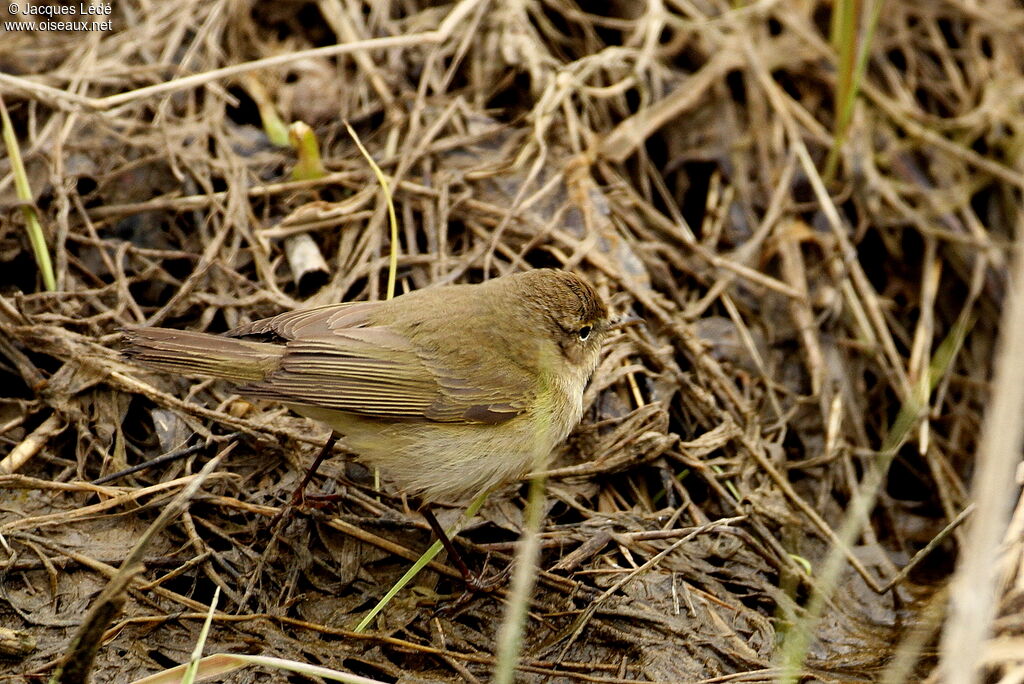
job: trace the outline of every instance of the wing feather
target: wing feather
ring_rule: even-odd
[[[273,339],[285,344],[285,352],[277,369],[262,380],[239,388],[249,396],[336,410],[386,420],[421,420],[435,422],[502,423],[523,412],[531,399],[524,390],[530,386],[520,377],[480,377],[479,368],[473,367],[475,382],[470,382],[463,369],[453,368],[453,361],[414,346],[406,336],[391,327],[372,324],[381,302],[333,305],[287,313],[237,328],[229,333],[231,337]]]

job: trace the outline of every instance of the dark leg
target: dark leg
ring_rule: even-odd
[[[291,501],[278,512],[271,522],[271,528],[275,529],[289,511],[300,504],[304,500],[305,490],[325,458],[331,454],[338,437],[337,433],[332,432],[324,445],[305,475],[300,484],[293,493]]]
[[[332,431],[328,439],[308,470],[298,488],[294,491],[290,505],[296,506],[304,499],[305,489],[311,481],[323,461],[331,454],[338,439],[338,434]]]
[[[429,504],[425,504],[421,507],[420,512],[447,553],[450,559],[462,576],[469,594],[492,591],[504,577],[499,576],[489,581],[483,579],[478,575],[470,570],[462,555],[457,549],[430,509]]]

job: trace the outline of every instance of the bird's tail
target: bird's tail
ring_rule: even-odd
[[[141,365],[152,369],[187,374],[195,374],[222,378],[241,383],[262,381],[278,367],[284,352],[283,346],[269,343],[249,341],[198,332],[158,328],[137,328],[124,331],[126,345],[122,351],[125,356]]]

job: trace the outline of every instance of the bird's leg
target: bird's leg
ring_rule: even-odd
[[[450,559],[460,573],[468,591],[473,593],[491,591],[494,587],[494,583],[488,582],[470,570],[464,559],[434,515],[428,504],[421,506],[420,512],[447,553]]]
[[[305,489],[311,481],[323,461],[331,454],[338,439],[338,434],[332,431],[326,442],[310,467],[308,468],[304,477],[298,488],[294,491],[290,505],[295,506],[304,500],[305,493]]]
[[[308,485],[317,471],[323,460],[331,454],[338,439],[338,433],[332,432],[312,464],[307,470],[300,484],[294,491],[290,502],[285,506],[280,509],[271,522],[271,529],[276,529],[279,524],[287,513],[304,501],[305,497],[305,489]]]

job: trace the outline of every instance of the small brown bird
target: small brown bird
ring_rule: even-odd
[[[565,270],[538,269],[471,285],[450,285],[416,291],[387,301],[337,304],[290,312],[242,326],[222,335],[158,328],[140,328],[128,332],[125,354],[146,367],[179,373],[212,376],[239,383],[243,396],[280,401],[299,414],[325,422],[344,437],[346,445],[405,491],[431,501],[456,501],[518,478],[542,464],[582,417],[582,392],[598,363],[602,343],[611,327],[606,306],[590,284]]]

